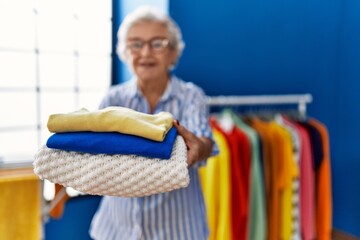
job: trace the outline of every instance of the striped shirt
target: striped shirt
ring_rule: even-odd
[[[190,183],[188,187],[169,192],[138,198],[128,198],[104,196],[91,224],[90,233],[91,237],[95,239],[117,240],[124,239],[128,240],[135,239],[188,239],[205,240],[208,236],[208,231],[204,201],[199,180],[198,172],[196,167],[189,167]],[[192,83],[187,83],[173,76],[158,104],[155,109],[155,113],[162,111],[170,112],[185,127],[196,135],[212,138],[212,134],[208,121],[209,113],[204,92],[198,87]],[[144,97],[137,87],[135,79],[113,87],[112,87],[100,106],[102,108],[109,106],[121,106],[130,108],[140,112],[149,113],[150,110],[149,105]]]

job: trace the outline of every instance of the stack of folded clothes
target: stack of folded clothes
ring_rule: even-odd
[[[187,149],[183,139],[172,125],[173,117],[170,113],[162,112],[153,115],[142,113],[124,107],[109,107],[101,110],[91,111],[84,109],[71,113],[50,115],[48,122],[48,130],[54,133],[47,141],[46,145],[40,148],[35,157],[34,164],[34,171],[39,177],[88,194],[133,197],[145,196],[170,191],[187,186],[190,182],[187,166]]]

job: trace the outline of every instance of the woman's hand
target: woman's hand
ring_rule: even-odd
[[[183,137],[188,150],[187,159],[188,157],[188,165],[190,166],[194,164],[195,162],[206,159],[210,156],[212,149],[212,145],[213,145],[212,141],[208,138],[204,137],[198,137],[184,127],[180,125],[178,120],[174,120],[173,124],[177,130],[179,135]]]

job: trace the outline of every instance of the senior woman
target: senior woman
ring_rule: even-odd
[[[211,130],[208,124],[208,112],[203,91],[193,83],[185,82],[169,73],[181,55],[184,45],[180,30],[175,22],[167,15],[150,7],[141,7],[128,15],[123,21],[119,29],[117,51],[119,56],[130,68],[135,76],[129,81],[112,87],[100,105],[101,109],[108,106],[121,106],[131,108],[137,111],[151,114],[166,111],[172,113],[175,119],[174,124],[180,134],[184,139],[188,149],[188,155],[189,173],[191,181],[188,187],[173,191],[139,198],[127,198],[104,196],[97,212],[92,220],[90,232],[91,237],[95,239],[190,239],[207,239],[208,233],[205,208],[196,166],[211,155],[213,144]]]

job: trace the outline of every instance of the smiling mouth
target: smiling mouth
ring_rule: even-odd
[[[149,67],[153,67],[157,65],[154,63],[142,63],[140,64],[139,65],[139,66],[149,68]]]

